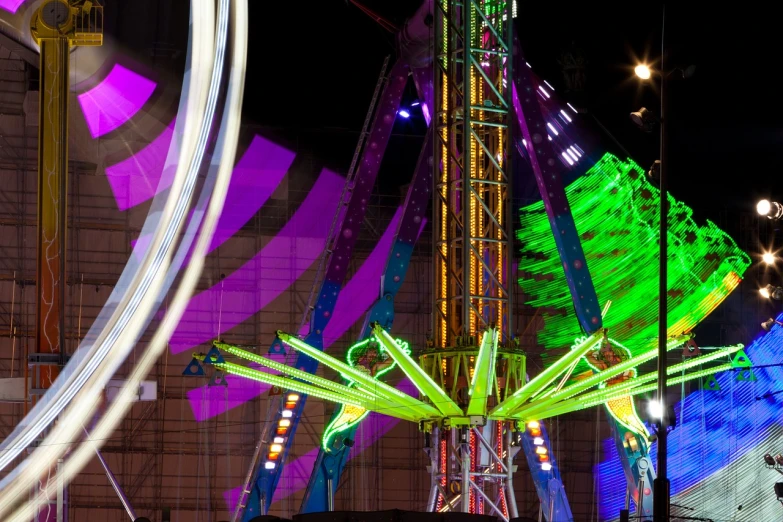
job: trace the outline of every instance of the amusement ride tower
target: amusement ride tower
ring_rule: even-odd
[[[500,1],[443,1],[435,6],[434,84],[435,182],[433,205],[433,261],[434,271],[433,345],[421,358],[422,366],[460,408],[459,419],[446,417],[439,425],[431,424],[425,427],[431,460],[432,485],[430,508],[440,509],[450,493],[458,493],[463,512],[484,512],[483,503],[515,516],[516,510],[513,494],[511,461],[518,448],[512,447],[514,423],[498,419],[487,423],[487,408],[497,400],[496,392],[509,392],[524,383],[525,357],[512,343],[512,280],[508,276],[512,261],[513,236],[509,172],[511,113],[510,79],[512,40],[511,2]],[[479,367],[475,364],[483,337],[494,333],[497,352]],[[471,389],[470,384],[474,378],[482,384]]]

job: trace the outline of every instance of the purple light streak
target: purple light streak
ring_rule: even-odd
[[[110,132],[121,126],[134,116],[148,100],[156,88],[156,83],[116,63],[103,81],[95,87],[77,96],[80,105],[92,137],[97,138]]]
[[[344,334],[366,311],[377,299],[377,293],[367,290],[377,287],[390,251],[395,231],[401,215],[401,209],[399,209],[371,253],[340,293],[332,317],[324,332],[324,348],[326,349]],[[200,422],[221,414],[250,400],[267,391],[270,387],[265,384],[235,376],[227,376],[228,388],[204,386],[190,390],[187,394],[195,419]],[[305,325],[300,334],[306,334],[309,326]],[[263,369],[267,373],[278,374],[268,369]],[[219,287],[212,290],[219,293]]]
[[[255,136],[250,145],[234,169],[226,198],[228,204],[221,215],[216,230],[209,248],[208,253],[214,250],[230,238],[255,215],[271,196],[285,176],[294,158],[295,154],[282,147],[259,136]],[[142,256],[150,240],[150,236],[142,236],[133,242],[137,255]],[[165,187],[161,186],[157,190],[161,190]]]
[[[19,8],[23,4],[25,0],[0,0],[0,9],[4,9],[14,15]]]
[[[117,203],[119,210],[124,211],[137,205],[153,197],[157,192],[166,188],[171,184],[176,166],[171,164],[164,172],[166,160],[173,135],[174,123],[173,120],[161,134],[141,150],[126,159],[106,168],[105,172]]]
[[[221,325],[224,332],[239,324],[266,306],[284,291],[305,272],[323,251],[331,220],[323,218],[334,214],[345,179],[329,170],[324,170],[293,217],[273,239],[254,257],[220,283],[192,298],[170,342],[172,353],[179,353],[213,339],[218,333],[216,327],[222,299]]]

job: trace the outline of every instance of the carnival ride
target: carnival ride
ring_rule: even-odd
[[[512,484],[513,458],[519,447],[524,449],[547,520],[560,520],[570,513],[542,418],[607,403],[632,499],[644,507],[652,499],[643,488],[653,476],[647,453],[647,431],[633,409],[632,394],[649,391],[650,375],[636,376],[633,368],[652,357],[654,316],[638,312],[656,297],[642,282],[654,277],[643,256],[651,256],[655,240],[649,229],[641,236],[637,227],[654,225],[655,192],[637,167],[610,157],[591,157],[577,144],[568,107],[559,104],[549,86],[534,76],[511,39],[514,3],[470,1],[462,11],[460,2],[424,4],[405,30],[407,42],[429,42],[428,13],[434,21],[438,53],[426,46],[434,60],[422,65],[411,50],[382,75],[355,160],[346,180],[325,177],[317,188],[333,196],[313,213],[335,215],[306,319],[299,332],[305,340],[281,333],[269,359],[220,341],[195,362],[280,387],[284,391],[270,413],[275,433],[260,442],[248,480],[235,504],[244,521],[269,510],[307,394],[341,402],[325,433],[301,511],[329,510],[359,422],[371,409],[421,423],[432,464],[431,507],[495,513],[508,520],[515,512]],[[382,286],[346,363],[322,353],[328,324],[336,313],[347,265],[409,72],[413,76],[430,128],[405,204],[393,222]],[[675,219],[685,227],[673,233],[682,249],[672,256],[682,268],[682,279],[670,285],[678,320],[670,327],[672,350],[689,340],[686,334],[736,286],[749,260],[718,228],[693,226],[683,206]],[[545,372],[527,381],[524,355],[515,345],[511,320],[513,224],[509,180],[511,157],[518,153],[529,162],[545,201],[523,210],[520,237],[525,251],[519,281],[537,305],[567,309],[573,304],[574,313],[548,314],[540,343],[552,351],[564,348],[586,333],[564,357],[552,356]],[[413,246],[422,228],[434,188],[437,275],[434,339],[417,362],[390,337],[396,292],[403,282]],[[179,198],[179,174],[167,177],[162,167],[150,182],[127,191],[126,209],[171,187],[171,201]],[[240,211],[231,221],[220,218],[216,240],[207,235],[191,258],[196,261],[236,230],[247,216]],[[377,381],[394,363],[421,391],[419,399]],[[178,118],[173,132],[163,133],[148,162],[162,164],[172,135],[182,135],[185,121]],[[285,172],[293,155],[261,141],[258,154],[275,158],[274,172]],[[206,332],[173,333],[172,349],[182,351],[208,340]],[[318,360],[340,370],[348,385],[319,381],[313,374]],[[594,163],[591,172],[565,190],[560,181],[560,171]],[[741,349],[732,346],[689,361],[671,371],[687,370]],[[605,194],[627,193],[636,212],[628,218],[627,206],[599,207],[614,201]],[[280,378],[226,361],[228,355],[281,372]],[[610,215],[630,220],[622,231],[606,230],[598,220]],[[695,378],[744,364],[742,358],[679,378]],[[117,123],[103,111],[91,129],[96,136]],[[612,240],[643,236],[636,249],[608,248]],[[84,109],[101,106],[99,91],[79,99]],[[247,208],[259,207],[277,184],[272,181]],[[295,363],[284,354],[283,342],[302,353]],[[139,243],[139,257],[158,248],[158,242]],[[218,378],[212,382],[241,386],[243,381]],[[603,318],[598,302],[614,303]],[[612,326],[612,340],[605,334],[604,319]],[[157,238],[151,225],[141,237]],[[189,246],[180,247],[180,261],[188,254]],[[198,373],[202,368],[194,362],[189,371]],[[115,65],[116,75],[130,75]],[[570,268],[563,281],[562,264]],[[621,270],[621,261],[635,270]],[[241,43],[241,29],[233,36]]]
[[[553,95],[533,76],[511,36],[512,4],[472,2],[465,8],[446,2],[433,6],[436,34],[435,78],[433,95],[417,86],[436,136],[435,230],[436,300],[433,346],[421,353],[418,364],[389,336],[391,313],[380,323],[368,317],[362,340],[348,351],[352,358],[358,349],[366,363],[358,368],[322,353],[321,339],[341,284],[325,277],[305,340],[280,332],[277,339],[300,353],[292,368],[230,345],[215,343],[208,354],[195,354],[190,371],[203,373],[199,361],[225,372],[264,382],[284,391],[270,419],[273,430],[259,447],[248,481],[239,496],[235,517],[252,518],[268,510],[307,394],[342,403],[328,425],[302,509],[306,512],[333,509],[333,497],[356,425],[370,410],[418,423],[426,435],[425,448],[431,459],[432,488],[429,509],[495,513],[506,520],[516,515],[512,485],[512,457],[523,446],[547,520],[570,519],[570,511],[539,420],[603,403],[611,414],[618,447],[622,448],[630,495],[646,514],[651,513],[653,466],[647,454],[648,432],[635,411],[632,396],[654,390],[655,373],[637,376],[635,367],[657,356],[648,331],[650,315],[637,313],[636,324],[621,310],[617,312],[620,336],[633,344],[633,351],[608,336],[581,242],[602,236],[591,228],[590,217],[605,220],[611,209],[596,207],[602,196],[574,183],[574,191],[586,193],[580,202],[581,236],[572,217],[576,202],[567,198],[558,171],[579,161],[584,151],[568,141],[569,114],[547,105]],[[524,355],[515,349],[508,322],[509,295],[506,270],[510,248],[509,190],[506,167],[514,137],[505,131],[515,126],[521,130],[522,149],[536,176],[543,199],[539,209],[523,210],[522,238],[527,249],[535,244],[537,234],[557,244],[559,262],[548,244],[542,253],[546,262],[567,267],[565,282],[559,268],[522,266],[526,273],[558,272],[539,304],[546,303],[568,287],[576,318],[569,315],[546,331],[557,340],[544,346],[564,347],[563,335],[578,336],[577,324],[588,334],[526,384]],[[678,297],[670,307],[680,315],[670,329],[670,350],[689,343],[688,332],[735,288],[749,262],[728,237],[711,225],[702,231],[688,220],[686,208],[680,207],[672,234],[678,245],[694,245],[703,252],[677,251],[685,281],[671,278]],[[641,237],[639,253],[649,255],[655,191],[635,169],[607,156],[592,168],[607,176],[584,176],[600,190],[634,194],[617,179],[625,175],[641,183],[635,190],[649,200],[641,205],[643,215],[629,214],[618,196],[616,203],[629,217],[618,238]],[[377,159],[382,152],[390,116],[398,111],[399,100],[388,93],[404,79],[393,71],[380,99],[389,102],[377,111],[365,154]],[[655,302],[648,288],[641,300],[629,289],[652,274],[624,270],[622,279],[604,302]],[[420,393],[420,401],[379,382],[378,364],[397,364]],[[684,371],[742,350],[739,344],[674,366],[670,372]],[[743,353],[730,362],[678,377],[673,382],[695,379],[744,364]],[[592,251],[591,263],[639,261],[627,249],[606,256],[601,249]],[[312,376],[317,361],[339,372],[349,385],[343,386]],[[336,240],[325,261],[327,274],[336,252],[351,250],[345,235],[333,233]],[[237,357],[284,374],[275,376],[226,361],[225,356]],[[389,308],[395,294],[382,291],[380,303]],[[349,205],[349,224],[358,222]],[[694,284],[696,274],[701,274],[701,286]],[[457,55],[471,66],[462,68]],[[513,63],[513,82],[507,81]],[[282,353],[278,342],[272,350]]]
[[[3,469],[45,432],[45,438],[24,462],[4,477],[1,485],[0,516],[5,520],[29,520],[33,515],[49,521],[62,516],[62,487],[83,467],[101,443],[89,440],[71,448],[69,441],[78,440],[92,418],[100,394],[147,325],[191,247],[193,252],[175,291],[178,304],[169,311],[142,358],[137,363],[118,396],[97,421],[90,435],[102,441],[127,411],[133,395],[166,344],[195,285],[224,202],[238,136],[238,116],[243,93],[247,27],[246,3],[223,1],[214,3],[194,1],[193,36],[188,63],[189,81],[185,82],[180,108],[183,124],[176,130],[181,139],[176,149],[177,162],[168,197],[157,199],[144,228],[152,238],[139,263],[130,262],[107,305],[82,344],[59,375],[54,372],[57,366],[40,370],[45,392],[10,436],[3,441]],[[63,333],[63,317],[49,293],[62,292],[63,236],[66,207],[62,181],[67,173],[68,50],[75,43],[102,44],[102,28],[91,15],[100,11],[99,3],[52,0],[20,12],[21,1],[2,6],[24,22],[23,11],[32,16],[33,34],[40,44],[41,76],[41,113],[39,159],[39,177],[56,182],[39,191],[39,260],[45,265],[37,276],[45,278],[39,286],[38,301],[50,321],[39,322],[39,351],[46,336],[50,352],[42,352],[37,364],[52,364],[47,355],[61,358],[61,346],[53,340]],[[200,194],[195,189],[210,134],[215,140],[209,145],[217,155],[207,168],[207,180]],[[54,464],[58,463],[54,478],[43,483],[31,499],[29,490]],[[213,127],[221,89],[221,125]],[[61,415],[67,416],[68,422],[53,423]]]

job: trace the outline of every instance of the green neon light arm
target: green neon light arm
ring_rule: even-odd
[[[463,414],[462,410],[444,391],[439,385],[435,383],[409,355],[399,348],[394,339],[377,323],[372,326],[373,332],[392,358],[396,361],[400,368],[424,396],[428,397],[435,407],[445,415],[459,416]]]
[[[626,371],[633,369],[641,364],[657,357],[657,349],[653,349],[621,363],[596,373],[589,377],[578,381],[555,392],[548,396],[543,394],[533,399],[526,411],[536,410],[547,407],[561,400],[572,397],[583,391],[600,384]],[[688,341],[693,336],[689,334],[683,334],[668,341],[667,346],[668,351],[674,349]],[[610,343],[618,345],[620,344],[610,338]]]
[[[563,400],[558,403],[547,400],[540,403],[533,403],[515,412],[514,416],[522,415],[527,418],[533,418],[553,407],[558,408],[562,405],[569,404],[573,401],[584,402],[596,402],[599,404],[606,401],[608,396],[621,396],[657,378],[657,373],[653,372],[640,377],[635,377],[625,382],[596,390],[577,396],[572,394],[567,397],[563,396]],[[743,348],[742,344],[727,347],[706,355],[693,358],[683,363],[671,366],[667,369],[667,374],[674,374],[726,356]],[[716,371],[708,369],[708,372]]]
[[[484,334],[479,352],[476,358],[471,386],[469,390],[470,398],[467,410],[467,415],[471,416],[486,415],[487,399],[490,393],[490,388],[495,377],[495,365],[497,354],[498,333],[496,329],[488,329]]]
[[[352,368],[347,364],[332,357],[322,351],[308,345],[292,335],[280,331],[276,334],[284,343],[342,374],[348,380],[353,380],[360,389],[372,392],[378,396],[394,403],[403,404],[424,418],[441,416],[440,412],[433,407],[406,394],[356,369]]]
[[[235,346],[222,343],[215,342],[212,344],[224,352],[258,364],[280,372],[285,375],[311,383],[325,389],[338,393],[342,393],[346,386],[298,369],[289,366],[241,349]],[[362,396],[367,400],[373,400],[379,397],[370,392],[363,390],[356,390],[358,396]]]
[[[415,415],[406,407],[378,399],[366,399],[364,395],[357,394],[355,390],[343,385],[343,391],[337,392],[325,390],[313,385],[307,384],[297,380],[273,375],[236,364],[227,362],[213,365],[217,368],[228,373],[266,383],[283,389],[287,389],[340,404],[348,404],[394,417],[415,422],[423,419]]]
[[[547,386],[566,370],[577,360],[590,350],[598,343],[600,343],[605,333],[605,329],[600,329],[593,334],[582,341],[571,349],[570,352],[563,356],[517,391],[510,397],[494,408],[489,414],[490,417],[500,417],[508,413],[513,411],[524,403],[531,395]]]
[[[672,375],[712,361],[726,356],[736,352],[744,348],[743,344],[730,346],[725,349],[702,356],[696,357],[681,363],[667,367],[667,375]],[[657,379],[657,372],[652,372],[638,377],[631,380],[637,386]]]
[[[614,392],[612,387],[600,391],[606,392],[604,396],[593,400],[588,400],[581,398],[571,399],[562,403],[554,408],[550,408],[534,414],[522,413],[514,416],[521,421],[538,420],[544,419],[588,408],[599,405],[611,400],[618,399],[625,396],[632,396],[657,390],[657,384],[651,384],[642,387],[638,387],[630,391],[622,390],[618,392]],[[668,380],[668,385],[673,385],[699,378],[709,375],[719,373],[731,369],[732,365],[729,363],[683,376],[676,377]]]

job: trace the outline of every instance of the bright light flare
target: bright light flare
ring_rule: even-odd
[[[762,255],[762,260],[765,264],[770,265],[774,265],[776,261],[776,257],[773,253],[769,252],[764,252]]]
[[[765,199],[761,199],[757,204],[756,208],[758,214],[762,216],[766,216],[770,213],[771,209],[771,202]]]
[[[771,295],[768,287],[764,287],[759,289],[759,292],[762,297],[766,299],[769,299]]]
[[[643,80],[647,80],[651,78],[651,70],[648,65],[644,64],[639,64],[634,68],[635,75],[639,78]]]
[[[664,411],[663,406],[661,402],[657,400],[650,400],[648,404],[648,412],[650,416],[656,419],[662,419]]]

